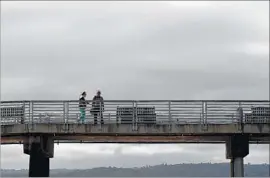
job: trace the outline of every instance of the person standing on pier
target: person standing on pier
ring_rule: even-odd
[[[94,124],[97,124],[97,116],[99,115],[101,119],[101,124],[104,124],[103,115],[104,110],[104,106],[103,97],[101,96],[101,92],[102,91],[98,90],[96,95],[93,97],[92,106],[91,112],[94,116]]]
[[[87,95],[85,91],[81,94],[81,95],[79,99],[79,103],[80,115],[80,120],[83,124],[85,121],[85,110],[87,106],[87,104],[89,104],[85,99],[86,95]]]

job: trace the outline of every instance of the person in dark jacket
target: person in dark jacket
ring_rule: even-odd
[[[81,95],[79,99],[79,103],[80,115],[80,120],[83,124],[85,121],[85,110],[87,106],[88,103],[85,99],[86,95],[87,95],[85,91],[81,94]]]
[[[92,108],[91,112],[93,113],[94,117],[94,124],[97,124],[97,116],[99,115],[101,119],[101,124],[104,124],[103,115],[104,110],[104,106],[103,97],[101,95],[101,91],[98,90],[96,95],[93,98],[92,104]]]

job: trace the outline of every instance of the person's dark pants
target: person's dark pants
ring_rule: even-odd
[[[97,123],[97,119],[99,115],[101,119],[101,124],[104,124],[103,115],[103,113],[98,111],[99,112],[94,112],[94,123],[96,126]]]

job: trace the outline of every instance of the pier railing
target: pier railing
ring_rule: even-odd
[[[104,108],[99,106],[100,112],[96,112],[98,123],[100,123],[102,112],[104,123],[107,124],[207,124],[214,123],[218,124],[241,123],[252,123],[256,124],[261,123],[270,123],[270,104],[269,100],[253,101],[237,101],[229,100],[222,101],[200,100],[202,101],[194,100],[178,100],[169,101],[159,100],[139,101],[129,100],[109,100],[104,102]],[[41,101],[1,101],[1,125],[12,124],[21,124],[44,123],[50,124],[53,123],[78,123],[80,120],[79,102],[74,100],[56,101],[48,101],[45,100]],[[90,112],[92,108],[91,105],[92,101],[88,100],[89,104],[85,110],[85,123],[94,123],[94,114]]]

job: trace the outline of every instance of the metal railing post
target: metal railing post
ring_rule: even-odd
[[[207,116],[208,104],[206,100],[205,105],[205,119],[206,125],[208,121],[207,120]]]
[[[65,109],[66,102],[64,100],[62,104],[63,108],[63,120],[65,124],[65,113],[66,107]]]
[[[171,112],[171,101],[168,102],[169,114],[169,125],[170,131],[172,127],[172,123]]]
[[[202,126],[203,130],[207,130],[207,106],[208,108],[207,103],[208,102],[204,101],[202,103],[202,115],[203,121]]]
[[[23,112],[22,110],[23,114],[22,112],[22,119],[21,117],[22,121],[21,119],[21,124],[25,124],[25,100],[23,103]]]
[[[239,108],[240,114],[239,112],[240,120],[241,125],[243,122],[243,110],[241,101],[239,101],[238,106],[239,104]]]
[[[244,118],[243,120],[244,114],[243,113],[243,109],[241,105],[242,105],[242,104],[240,100],[238,104],[239,104],[237,115],[238,124],[239,128],[238,126],[239,130],[243,132],[243,122]]]
[[[116,106],[116,121],[117,127],[118,125],[120,122],[119,123],[120,117],[121,115],[119,110],[117,109],[120,107]]]
[[[200,124],[204,125],[205,120],[204,116],[205,118],[205,111],[204,106],[204,102],[202,100],[202,110],[201,108],[202,112],[201,115],[202,119],[202,123]]]
[[[99,102],[99,114],[100,126],[101,124],[101,109],[102,111],[101,106],[101,102]]]
[[[34,113],[34,102],[32,101],[30,101],[30,105],[31,111],[30,110],[31,118],[31,122],[33,125],[34,121],[34,117],[33,115]]]
[[[68,123],[69,121],[69,100],[66,104],[66,117],[65,120],[66,118],[65,122]]]
[[[135,130],[135,122],[136,124],[135,115],[136,110],[135,107],[135,101],[132,101],[132,114],[133,112],[132,117],[132,130]]]
[[[99,119],[99,121],[100,125],[99,123],[100,127],[100,131],[102,128],[102,119],[104,123],[103,117],[102,108],[101,100],[100,102],[99,100],[99,110],[97,118],[97,123]],[[104,102],[104,101],[103,100],[103,102]]]
[[[30,111],[31,113],[30,108],[31,110],[30,106],[30,102],[28,100],[28,122],[29,124],[31,118]]]
[[[137,110],[138,104],[136,100],[135,103],[135,130],[138,130],[138,120],[137,113],[138,111]]]

